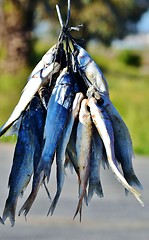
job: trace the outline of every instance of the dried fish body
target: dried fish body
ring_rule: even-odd
[[[61,137],[65,127],[68,120],[69,115],[74,97],[74,88],[73,81],[71,75],[67,72],[67,68],[62,71],[62,72],[59,77],[58,76],[57,82],[52,92],[47,108],[47,114],[44,131],[44,137],[45,141],[40,161],[38,167],[37,171],[39,175],[43,170],[47,179],[49,180],[52,163],[52,160],[56,149]]]
[[[112,124],[110,119],[105,110],[97,104],[97,102],[94,98],[90,98],[88,103],[90,108],[92,118],[95,125],[102,139],[106,150],[108,162],[111,169],[115,175],[117,179],[127,190],[131,192],[140,203],[143,207],[144,204],[141,199],[141,195],[133,188],[129,185],[118,169],[116,165],[115,155],[114,150],[114,134]]]
[[[83,98],[83,94],[81,93],[77,93],[74,99],[71,112],[66,126],[64,130],[59,144],[58,145],[56,152],[56,156],[57,174],[57,191],[53,201],[50,207],[48,214],[50,213],[52,216],[56,206],[61,193],[64,181],[64,176],[65,174],[64,169],[64,165],[66,150],[71,134],[72,130],[75,120],[78,115],[80,109],[80,105]]]
[[[90,163],[91,155],[91,149],[92,129],[92,123],[90,113],[87,108],[87,104],[88,100],[84,98],[81,104],[81,108],[79,114],[79,121],[77,129],[76,147],[78,162],[80,179],[79,194],[79,200],[78,204],[74,217],[75,218],[79,211],[80,215],[80,220],[81,222],[82,202],[84,197],[86,197],[86,190],[88,182],[89,174]]]
[[[23,194],[24,189],[25,189],[28,184],[33,173],[33,161],[34,147],[31,133],[30,129],[29,116],[29,111],[27,111],[23,114],[17,142],[15,149],[12,167],[11,172],[9,178],[9,194],[5,204],[5,207],[3,213],[3,221],[4,221],[8,218],[9,218],[12,225],[13,226],[15,222],[15,216],[17,201],[20,194]]]
[[[136,186],[142,189],[142,186],[140,182],[135,174],[132,163],[134,154],[133,151],[133,149],[131,137],[128,129],[125,123],[120,115],[112,103],[107,97],[102,95],[103,102],[103,106],[111,120],[114,132],[115,142],[114,140],[114,145],[116,157],[117,159],[121,164],[125,179],[126,179],[128,183],[132,186]]]

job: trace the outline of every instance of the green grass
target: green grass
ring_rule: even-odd
[[[109,85],[111,99],[117,109],[123,118],[127,125],[130,131],[132,137],[135,153],[149,155],[149,89],[149,73],[148,68],[149,62],[148,58],[149,50],[144,51],[138,51],[137,54],[140,54],[142,63],[141,67],[134,67],[126,65],[122,62],[121,62],[119,57],[120,51],[99,47],[96,51],[89,49],[90,52],[93,58],[99,65],[104,73]],[[19,98],[28,76],[31,69],[26,69],[15,75],[1,74],[0,79],[0,123],[1,125],[6,121],[17,102]],[[37,62],[40,57],[49,47],[44,44],[44,45],[37,43],[34,48],[35,53],[36,53],[34,61]],[[15,141],[15,139],[2,137],[0,141]]]

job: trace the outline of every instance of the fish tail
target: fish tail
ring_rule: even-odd
[[[0,216],[0,223],[4,225],[4,222],[2,218]]]
[[[109,165],[108,162],[102,159],[102,162],[101,163],[103,168],[106,169],[106,168],[109,169]]]
[[[23,213],[25,217],[25,219],[27,215],[30,210],[33,203],[37,195],[37,192],[36,191],[32,191],[31,193],[21,208],[18,214],[18,216],[19,216]]]
[[[76,211],[73,218],[74,220],[78,213],[80,214],[80,221],[81,223],[82,215],[82,210],[83,198],[85,201],[86,205],[88,205],[88,201],[87,197],[86,188],[83,187],[82,189],[80,185],[79,188],[79,192],[80,196],[79,194],[79,200]]]
[[[78,178],[79,184],[79,197],[81,197],[83,193],[83,195],[84,201],[87,206],[88,206],[88,199],[86,190],[87,189],[83,190],[81,184],[81,182]]]
[[[31,208],[32,205],[36,197],[42,182],[43,182],[43,175],[39,176],[41,177],[38,176],[37,178],[35,177],[36,180],[33,183],[32,191],[31,192],[29,196],[21,208],[18,214],[19,217],[23,212],[25,217],[26,217]]]
[[[8,204],[8,200],[7,199],[6,203],[3,213],[2,221],[5,222],[6,219],[9,218],[12,228],[13,227],[15,223],[15,216],[16,208],[17,200],[13,202],[9,203]]]
[[[43,184],[49,199],[51,200],[51,196],[49,191],[45,182],[45,181],[44,179]]]
[[[10,128],[13,123],[7,125],[6,122],[0,129],[0,137]]]
[[[67,158],[64,163],[64,168],[66,168],[64,169],[69,168],[71,173],[73,173],[73,167],[74,169],[73,164],[68,160],[67,162]]]
[[[144,207],[144,203],[141,198],[141,194],[133,188],[131,186],[131,192],[139,202],[142,206],[143,207]]]
[[[88,197],[88,202],[90,202],[91,198],[92,198],[94,193],[96,193],[100,198],[104,197],[103,191],[102,188],[100,180],[98,183],[93,184],[89,184]]]
[[[57,205],[60,194],[60,192],[57,192],[53,200],[51,205],[47,214],[47,216],[50,214],[52,216],[56,207],[56,205]]]
[[[143,187],[139,180],[135,174],[136,173],[129,174],[131,173],[126,174],[128,173],[124,173],[124,176],[127,181],[128,182],[130,186],[134,186],[139,188],[139,189],[143,190]]]
[[[51,170],[51,163],[43,160],[42,158],[39,163],[37,168],[36,172],[39,176],[43,171],[45,175],[45,177],[47,177],[47,183],[49,181]]]
[[[83,200],[83,196],[81,196],[81,198],[79,200],[77,208],[73,218],[74,220],[77,215],[79,212],[80,218],[80,223],[82,219],[82,208]]]
[[[114,162],[109,160],[109,164],[111,168],[111,169],[115,175],[115,176],[117,179],[126,189],[125,191],[127,190],[131,192],[134,196],[140,203],[143,207],[144,205],[144,204],[141,198],[141,194],[138,192],[132,187],[131,187],[124,177],[118,170],[114,164]]]

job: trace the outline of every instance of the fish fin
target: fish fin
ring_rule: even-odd
[[[65,168],[69,168],[71,173],[73,174],[73,172],[74,168],[73,165],[70,161],[66,162],[65,160],[64,167]]]
[[[131,192],[139,202],[142,206],[143,208],[144,206],[144,204],[141,198],[141,194],[138,192],[132,187],[131,188]]]
[[[21,208],[18,214],[19,217],[22,213],[23,212],[26,219],[26,216],[30,210],[31,207],[38,193],[40,187],[43,181],[43,175],[41,174],[40,176],[36,175],[34,177],[33,183],[32,190],[29,196]]]
[[[82,190],[81,183],[80,181],[79,186],[79,196],[80,198],[83,193],[83,195],[84,201],[86,205],[87,207],[88,205],[88,199],[86,189],[84,190]]]
[[[24,194],[24,190],[21,191],[19,196],[22,198]]]
[[[6,219],[9,218],[12,228],[13,227],[15,223],[15,216],[16,208],[17,200],[13,202],[9,203],[8,204],[9,199],[9,197],[6,201],[5,207],[3,213],[2,221],[5,222]]]
[[[5,224],[2,218],[0,216],[0,223],[4,225]]]
[[[109,170],[109,164],[106,162],[104,162],[106,161],[102,159],[102,163],[101,161],[102,165],[102,167],[103,167],[105,171],[107,167]]]
[[[44,180],[43,179],[43,184],[49,199],[51,200],[51,196],[46,184]]]
[[[44,174],[46,178],[47,176],[47,182],[49,182],[51,170],[51,162],[47,161],[43,161],[43,159],[41,159],[38,165],[36,172],[38,175],[42,174],[43,171]]]
[[[144,203],[141,198],[141,194],[134,189],[134,188],[130,186],[131,188],[131,192],[134,196],[139,202],[142,206],[143,207],[144,207]],[[127,196],[129,192],[126,188],[125,191],[126,196]]]
[[[85,191],[84,197],[84,201],[86,205],[87,207],[88,205],[88,201],[87,192]]]
[[[61,192],[57,192],[53,200],[51,205],[47,214],[48,217],[49,213],[52,217],[53,214],[59,199],[60,193]]]
[[[21,122],[22,118],[22,114],[19,119],[14,122],[10,129],[6,132],[4,136],[7,136],[5,137],[10,136],[16,135],[17,137],[18,135],[18,134]]]
[[[137,187],[141,190],[143,190],[143,187],[139,180],[135,174],[136,173],[128,174],[124,173],[124,176],[126,180],[129,184],[130,186],[134,186]]]
[[[82,219],[82,209],[83,199],[83,195],[79,200],[77,208],[73,218],[74,220],[75,218],[79,212],[80,215],[80,223]]]
[[[32,194],[30,194],[30,195],[25,202],[18,213],[18,217],[19,216],[23,213],[25,217],[26,220],[26,217],[35,199],[35,195],[34,198]]]
[[[11,124],[7,125],[7,121],[0,129],[0,137],[10,128],[13,123],[13,121]]]
[[[93,184],[89,184],[88,197],[88,202],[90,202],[91,198],[92,198],[94,193],[96,193],[100,198],[104,197],[103,191],[102,188],[100,180],[98,183]]]
[[[125,188],[125,195],[128,196],[129,191]]]

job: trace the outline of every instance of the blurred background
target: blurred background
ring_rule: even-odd
[[[101,172],[105,198],[102,200],[95,196],[88,208],[83,205],[83,220],[81,224],[77,218],[74,222],[72,219],[78,201],[77,194],[77,184],[75,176],[68,171],[61,199],[53,216],[47,218],[46,214],[49,207],[49,200],[46,195],[44,189],[41,189],[36,201],[28,217],[28,222],[24,221],[24,217],[16,217],[16,226],[11,229],[9,223],[5,227],[0,224],[0,239],[23,240],[29,239],[32,240],[46,240],[51,239],[56,240],[71,239],[118,240],[132,240],[149,239],[149,183],[148,179],[149,157],[149,67],[149,0],[71,0],[71,17],[70,26],[84,25],[79,32],[72,32],[73,36],[81,40],[80,44],[85,47],[102,70],[109,84],[111,99],[127,124],[131,134],[136,155],[134,165],[137,175],[142,183],[144,190],[142,194],[145,205],[144,209],[136,202],[130,193],[126,199],[124,192],[120,185],[114,178],[112,173],[108,170]],[[66,20],[67,10],[67,0],[0,0],[0,125],[2,125],[7,119],[20,98],[21,92],[25,85],[29,74],[45,52],[56,42],[60,32],[60,26],[56,12],[55,5],[59,3],[63,19]],[[8,193],[7,184],[12,162],[14,147],[15,138],[9,137],[0,137],[0,214],[1,216]],[[55,185],[55,171],[52,171],[50,190],[54,195]],[[18,211],[24,202],[30,191],[30,187],[25,193],[23,199],[19,199]]]
[[[149,0],[89,0],[73,0],[71,4],[71,20],[70,25],[75,26],[79,24],[84,24],[80,31],[71,34],[81,40],[82,45],[87,49],[93,58],[99,65],[103,72],[108,82],[112,101],[124,119],[129,128],[133,141],[135,153],[149,155],[149,133],[148,129],[149,115],[149,109],[148,105],[149,99],[149,7]],[[28,0],[0,0],[0,97],[0,126],[4,123],[17,103],[28,76],[33,68],[43,55],[57,40],[60,30],[60,26],[56,12],[55,5],[59,4],[64,21],[67,13],[67,1],[49,0],[36,0],[32,1]],[[0,141],[12,141],[12,138],[2,137]]]

